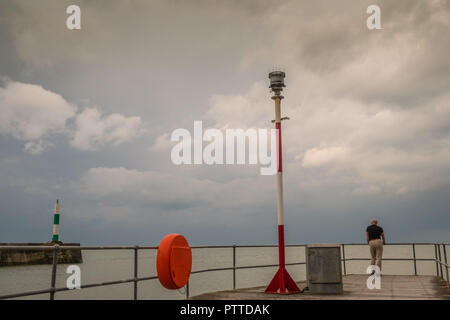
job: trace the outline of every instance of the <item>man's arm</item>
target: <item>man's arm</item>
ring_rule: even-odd
[[[386,243],[386,239],[385,238],[384,231],[381,235],[382,237],[383,245],[387,244]]]
[[[366,234],[366,242],[369,243],[369,235],[367,231]],[[383,236],[384,238],[384,233]]]

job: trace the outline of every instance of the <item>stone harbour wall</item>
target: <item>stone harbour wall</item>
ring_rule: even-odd
[[[0,266],[30,265],[45,264],[53,264],[53,250],[40,250],[18,249],[12,249],[4,250],[0,249]],[[74,249],[59,249],[57,257],[59,263],[75,264],[82,263],[82,254],[80,249],[76,249],[76,247],[81,245],[78,243],[64,243],[63,246],[74,246]],[[46,243],[0,243],[0,246],[52,246],[52,244]]]

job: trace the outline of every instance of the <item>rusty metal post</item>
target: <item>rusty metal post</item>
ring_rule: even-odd
[[[236,245],[233,245],[233,290],[237,289],[236,288]]]
[[[55,244],[53,250],[53,259],[52,263],[53,263],[52,267],[51,284],[51,289],[52,291],[50,293],[50,300],[54,300],[55,292],[56,279],[57,265],[58,253],[59,245],[57,244]]]
[[[438,244],[438,251],[439,261],[440,277],[443,278],[444,278],[443,274],[442,265],[442,260],[441,253],[440,244]]]
[[[138,272],[138,246],[135,246],[134,251],[134,300],[137,300],[138,282],[137,284]]]
[[[436,268],[436,272],[438,278],[439,276],[439,272],[438,261],[437,246],[438,245],[434,244],[435,252],[435,256]]]
[[[342,244],[342,249],[343,259],[343,263],[344,275],[347,275],[346,269],[346,265],[345,250],[345,246],[346,245]]]
[[[447,257],[446,250],[446,245],[447,244],[443,243],[443,249],[445,262],[446,266],[445,265],[446,269],[447,283],[450,284],[449,276],[448,267]]]

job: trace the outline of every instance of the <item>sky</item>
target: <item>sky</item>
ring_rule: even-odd
[[[193,132],[193,121],[203,121],[204,128],[273,128],[274,109],[269,86],[268,72],[280,69],[286,73],[282,115],[291,119],[283,122],[283,157],[286,243],[330,243],[365,242],[365,229],[371,218],[377,218],[389,242],[450,242],[450,0],[340,0],[295,1],[117,0],[78,1],[74,0],[1,0],[0,5],[0,242],[44,242],[51,239],[54,200],[61,199],[60,240],[88,244],[157,244],[168,233],[182,233],[191,244],[274,244],[277,240],[276,176],[261,176],[259,165],[175,165],[171,160],[172,132],[181,127]],[[73,3],[81,8],[81,30],[66,29],[66,8]],[[381,8],[381,29],[367,29],[367,6],[374,4]]]

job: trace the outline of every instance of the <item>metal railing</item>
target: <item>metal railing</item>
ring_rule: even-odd
[[[120,280],[87,284],[81,285],[80,289],[129,283],[134,282],[133,293],[133,299],[137,301],[138,295],[138,282],[157,279],[157,276],[142,277],[138,277],[138,254],[139,250],[157,250],[158,246],[66,246],[55,245],[53,246],[0,246],[0,250],[53,250],[53,258],[50,288],[5,295],[0,296],[0,299],[8,299],[49,293],[50,300],[54,300],[56,292],[72,290],[66,287],[56,287],[56,278],[58,262],[58,251],[66,249],[87,250],[133,250],[134,254],[134,277]],[[446,251],[446,243],[391,243],[390,245],[411,245],[413,258],[383,258],[383,261],[413,261],[414,265],[414,275],[417,275],[417,261],[434,261],[436,265],[436,276],[445,280],[450,285],[447,256]],[[276,248],[276,245],[242,245],[222,246],[191,246],[192,249],[232,248],[232,267],[202,269],[193,271],[190,274],[196,274],[208,272],[227,271],[233,271],[232,275],[233,279],[233,290],[236,290],[236,270],[275,267],[279,266],[276,264],[237,266],[236,253],[236,248]],[[345,253],[345,247],[349,246],[368,245],[361,243],[349,243],[341,245],[343,272],[347,276],[347,261],[369,261],[371,258],[346,258]],[[416,258],[416,245],[434,245],[435,258]],[[305,261],[300,262],[286,263],[286,266],[305,265]],[[189,298],[189,281],[185,288],[186,298]],[[298,245],[286,245],[286,247],[306,247],[305,243]],[[445,269],[446,277],[444,277],[444,273],[443,266]]]
[[[447,243],[391,243],[387,245],[395,246],[404,245],[410,245],[412,248],[412,254],[413,258],[382,258],[383,261],[413,261],[414,269],[414,275],[418,276],[417,267],[417,261],[430,261],[435,262],[436,266],[436,276],[445,280],[446,280],[448,285],[450,285],[449,273],[448,271],[449,267],[447,259],[446,249]],[[423,245],[434,246],[435,258],[416,258],[416,245]],[[368,258],[345,258],[345,246],[367,245],[365,244],[351,243],[349,244],[341,244],[342,252],[343,256],[342,260],[343,264],[344,275],[347,275],[346,268],[346,261],[368,261],[372,259]],[[446,276],[444,278],[443,266],[445,268]],[[442,255],[444,256],[444,260],[442,260]],[[441,256],[441,251],[443,253]]]

